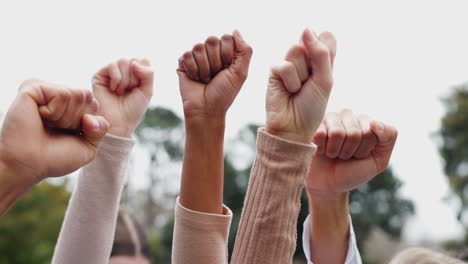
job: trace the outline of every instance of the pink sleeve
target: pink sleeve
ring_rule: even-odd
[[[258,264],[283,263],[291,263],[296,247],[296,230],[297,220],[300,208],[300,197],[303,187],[304,179],[308,172],[311,161],[316,149],[314,145],[302,144],[285,140],[269,134],[261,128],[258,132],[257,145],[257,156],[251,172],[250,180],[237,236],[232,260],[232,264],[240,264],[253,263]]]
[[[229,230],[232,217],[232,212],[225,206],[222,215],[205,213],[194,211],[182,206],[177,198],[175,213],[175,221],[172,252],[172,264],[228,264],[228,250],[227,246]]]
[[[129,156],[134,143],[131,139],[116,137],[107,134],[102,141],[95,159],[81,170],[76,187],[71,198],[60,233],[53,257],[52,264],[103,264],[109,262],[113,242],[120,199]]]

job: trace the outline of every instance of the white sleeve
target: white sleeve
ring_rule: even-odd
[[[346,258],[344,264],[362,264],[360,253],[357,246],[356,239],[352,223],[351,217],[349,215],[350,225],[350,233],[348,245],[348,250]],[[303,225],[303,237],[302,235],[304,253],[307,259],[307,264],[313,264],[311,259],[312,253],[310,249],[310,244],[311,240],[310,235],[310,214],[306,219]]]

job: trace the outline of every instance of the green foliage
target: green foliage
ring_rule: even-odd
[[[415,212],[414,204],[409,200],[399,197],[398,192],[402,185],[401,181],[395,177],[391,168],[389,168],[377,176],[367,184],[351,192],[350,197],[350,210],[354,228],[358,242],[365,241],[368,237],[372,228],[378,227],[396,239],[400,239],[402,229],[407,218]],[[357,243],[361,250],[364,243]]]
[[[50,263],[61,226],[70,195],[64,185],[54,185],[44,182],[34,188],[29,192],[20,200],[16,204],[0,221],[0,264],[21,264],[25,263],[38,264],[43,264]]]
[[[449,181],[450,186],[456,196],[461,201],[461,206],[458,212],[458,219],[464,224],[468,235],[468,222],[463,223],[462,219],[463,213],[468,212],[468,124],[468,83],[459,86],[455,88],[453,93],[443,101],[447,111],[444,117],[442,118],[440,134],[442,141],[439,151],[445,162],[444,169]],[[466,242],[468,245],[468,238]]]
[[[153,263],[171,263],[171,258],[172,246],[174,227],[174,217],[171,217],[167,222],[164,227],[162,231],[161,237],[161,252],[163,252],[160,259],[158,261]]]
[[[137,133],[142,131],[142,129],[146,128],[171,129],[180,125],[182,122],[181,118],[177,116],[174,112],[168,109],[161,107],[155,107],[153,108],[149,108],[145,114],[144,118],[137,129]]]
[[[414,212],[414,207],[412,202],[399,197],[398,192],[402,184],[394,175],[390,168],[366,185],[352,192],[350,196],[350,206],[353,223],[358,241],[362,242],[368,237],[370,230],[374,227],[379,227],[394,237],[399,238],[404,224],[407,217]],[[224,163],[224,203],[232,210],[234,215],[229,237],[229,252],[231,256],[241,214],[253,160],[248,160],[248,164],[242,168],[237,168],[235,155],[228,146],[226,150],[227,154]],[[178,151],[170,151],[171,148],[165,147],[161,135],[158,131],[176,131],[181,129],[181,122],[175,121],[166,122],[162,120],[167,116],[174,120],[181,120],[176,116],[168,113],[163,109],[152,109],[147,113],[147,117],[154,121],[144,121],[139,131],[148,130],[146,134],[140,133],[141,140],[154,145],[163,146],[170,155],[182,155],[182,139],[168,142]],[[258,125],[250,124],[239,131],[235,144],[244,145],[239,156],[248,157],[255,153],[255,147]],[[170,263],[170,253],[174,223],[174,219],[170,218],[162,230],[159,242],[153,245],[159,245],[159,257],[153,263]],[[295,257],[304,260],[302,246],[302,226],[308,214],[307,196],[303,193],[301,200],[302,204],[297,226],[297,248]],[[151,137],[148,131],[152,131],[156,136]],[[165,113],[159,117],[158,113]],[[173,124],[172,128],[166,124]]]

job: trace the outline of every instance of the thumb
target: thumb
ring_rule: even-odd
[[[378,170],[381,171],[385,170],[387,167],[395,144],[397,139],[398,133],[396,128],[392,126],[383,124],[382,122],[377,121],[373,120],[370,125],[372,131],[377,137],[377,143],[373,151],[373,155],[374,155]]]
[[[152,97],[153,93],[153,89],[154,73],[153,69],[151,68],[148,60],[144,59],[145,60],[137,61],[139,60],[134,60],[131,65],[133,73],[138,78],[140,82],[140,86],[144,95],[146,96],[148,100]]]
[[[253,49],[252,48],[243,38],[241,34],[237,29],[233,33],[233,37],[235,46],[236,56],[232,65],[236,71],[236,72],[240,73],[243,80],[244,81],[248,75],[248,71],[251,58],[253,53]]]
[[[332,86],[333,76],[332,71],[331,56],[329,48],[320,40],[316,33],[308,29],[303,32],[301,41],[303,42],[310,65],[312,69],[312,78],[318,82],[324,88],[327,93],[330,93]],[[331,34],[327,37],[332,38],[334,37]]]
[[[176,72],[177,74],[179,79],[180,87],[186,87],[187,84],[194,82],[187,74],[184,70],[179,69],[178,68]]]
[[[99,116],[95,116],[87,114],[83,116],[82,121],[82,128],[83,136],[84,140],[90,144],[96,149],[97,149],[101,140],[106,134],[110,126],[110,125],[104,117]]]

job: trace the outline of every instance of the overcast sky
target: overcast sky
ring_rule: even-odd
[[[317,31],[328,30],[334,33],[338,41],[338,52],[335,65],[335,85],[329,106],[329,111],[337,111],[346,107],[393,124],[400,130],[399,138],[392,160],[395,171],[404,183],[403,195],[416,203],[417,215],[405,229],[405,237],[412,242],[422,239],[444,239],[460,236],[461,229],[455,218],[456,203],[449,204],[442,201],[449,193],[436,143],[432,135],[438,131],[444,109],[440,99],[448,94],[453,86],[468,80],[468,46],[466,1],[357,1],[277,1],[183,1],[15,1],[0,1],[0,74],[2,83],[0,101],[0,111],[5,112],[16,94],[16,89],[24,79],[34,77],[75,87],[89,89],[91,75],[102,66],[121,57],[147,57],[153,62],[156,73],[156,89],[152,104],[170,108],[181,115],[182,111],[175,71],[178,57],[186,50],[210,35],[222,35],[238,28],[254,49],[249,78],[228,114],[227,137],[233,137],[237,130],[249,122],[264,123],[264,100],[269,67],[282,60],[289,46],[297,42],[302,30],[307,26]]]

